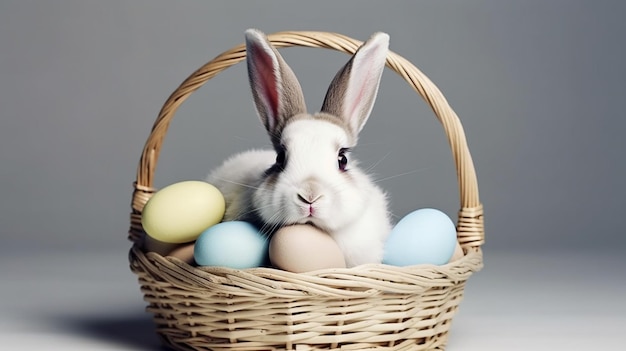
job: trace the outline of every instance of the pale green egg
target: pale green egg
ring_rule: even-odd
[[[142,214],[142,224],[145,231],[150,237],[165,243],[184,243],[194,241],[206,229],[222,221],[225,211],[225,201],[223,195],[215,186],[203,181],[184,181],[169,185],[156,192],[148,201],[144,207]]]

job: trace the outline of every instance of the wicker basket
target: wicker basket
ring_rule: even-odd
[[[444,350],[452,319],[462,298],[465,284],[470,275],[482,268],[483,214],[479,198],[475,172],[462,127],[456,115],[435,85],[407,60],[392,52],[387,55],[387,66],[402,76],[431,107],[444,128],[456,163],[461,205],[457,226],[458,238],[465,252],[464,258],[442,266],[423,265],[408,267],[397,267],[380,264],[365,265],[353,268],[324,270],[306,274],[297,274],[270,268],[238,270],[219,267],[193,267],[175,258],[142,252],[140,242],[144,233],[141,226],[141,213],[144,205],[154,192],[153,178],[161,146],[171,120],[177,109],[195,90],[223,70],[245,59],[245,48],[243,44],[223,53],[197,70],[178,87],[164,104],[143,150],[134,187],[129,238],[134,244],[129,255],[131,270],[137,275],[149,312],[153,314],[158,333],[166,345],[181,350]],[[303,46],[332,49],[353,55],[361,42],[339,34],[320,32],[282,32],[267,36],[275,47]]]

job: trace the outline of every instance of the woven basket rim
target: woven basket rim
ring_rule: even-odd
[[[482,269],[482,250],[469,250],[463,257],[444,265],[425,264],[401,267],[384,264],[366,264],[349,268],[340,268],[324,269],[303,273],[295,273],[269,267],[260,267],[244,269],[237,269],[226,267],[193,267],[178,258],[169,256],[165,257],[153,252],[145,252],[136,244],[130,251],[131,268],[137,272],[147,267],[152,269],[151,273],[160,279],[175,286],[184,285],[200,292],[204,291],[229,290],[233,293],[245,291],[251,293],[255,292],[261,296],[285,298],[289,296],[298,297],[315,295],[330,298],[350,298],[369,297],[373,292],[384,291],[389,293],[402,294],[415,293],[429,289],[435,286],[449,286],[460,281],[465,281],[474,273]]]
[[[431,108],[443,127],[452,152],[456,168],[460,202],[457,225],[457,237],[465,252],[479,250],[484,241],[484,227],[483,208],[479,198],[478,184],[475,170],[462,125],[458,117],[436,85],[409,61],[390,50],[387,56],[386,66],[401,76],[409,85]],[[129,239],[136,244],[140,243],[143,231],[141,223],[141,214],[146,201],[158,190],[152,186],[161,147],[170,123],[180,105],[194,92],[216,75],[235,64],[244,60],[246,56],[245,44],[241,43],[217,56],[196,70],[182,82],[168,98],[161,109],[143,148],[134,185]],[[363,42],[338,33],[314,31],[285,31],[266,35],[271,42],[277,49],[295,46],[331,49],[352,55]]]

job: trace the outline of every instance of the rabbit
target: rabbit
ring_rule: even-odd
[[[256,224],[267,235],[284,225],[309,223],[328,233],[336,242],[344,255],[347,268],[368,263],[381,263],[384,253],[384,243],[391,229],[387,194],[372,181],[358,166],[358,162],[350,157],[350,151],[357,145],[357,137],[370,115],[378,90],[388,51],[389,36],[385,33],[375,33],[358,50],[332,80],[319,113],[308,114],[300,84],[291,69],[261,31],[249,28],[245,33],[249,82],[258,115],[269,135],[274,150],[252,150],[237,154],[209,173],[207,181],[214,185],[224,194],[226,205],[224,220],[245,220]]]

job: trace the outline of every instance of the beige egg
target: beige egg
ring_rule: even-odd
[[[462,249],[461,245],[457,242],[455,248],[455,250],[452,256],[448,262],[449,263],[457,260],[463,257],[464,255],[463,249]]]
[[[192,242],[180,244],[175,244],[162,242],[157,240],[147,235],[144,236],[143,248],[145,252],[154,252],[159,254],[162,256],[168,256],[175,257],[189,264],[195,264],[193,255],[194,251],[194,246],[195,242]]]
[[[190,243],[182,244],[165,256],[175,257],[191,265],[195,265],[194,254],[194,247],[195,242]]]
[[[326,233],[310,225],[293,225],[279,229],[272,237],[269,247],[269,254],[271,263],[278,268],[288,271],[299,273],[331,268],[345,268],[346,266],[344,257],[337,243]]]

